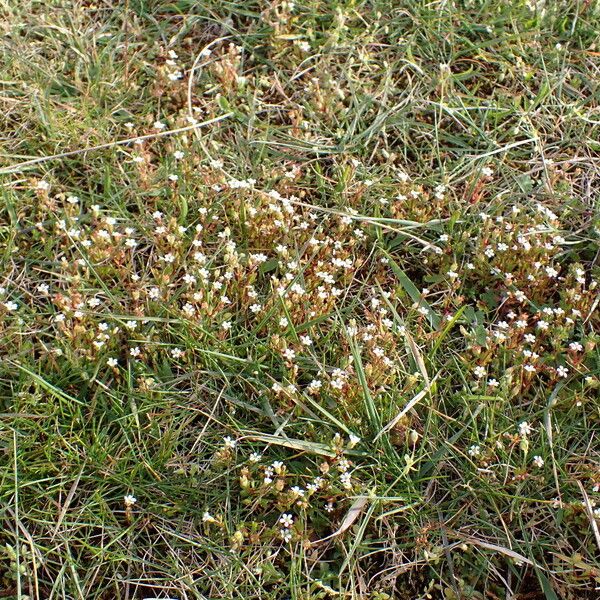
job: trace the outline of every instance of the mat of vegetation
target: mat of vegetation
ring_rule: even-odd
[[[595,1],[491,0],[207,0],[4,0],[0,10],[0,598],[36,599],[217,599],[595,599],[600,592],[600,354],[599,350],[600,206],[600,5]]]

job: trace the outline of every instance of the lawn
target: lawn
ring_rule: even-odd
[[[0,12],[0,598],[27,600],[240,600],[596,600],[600,593],[600,4],[593,0],[297,0],[2,0]]]

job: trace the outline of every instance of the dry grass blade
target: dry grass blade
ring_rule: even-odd
[[[47,156],[44,156],[24,161],[13,166],[0,168],[0,175],[20,172],[24,169],[31,166],[55,160],[74,156],[86,153],[134,143],[140,141],[170,136],[194,130],[211,125],[233,116],[233,111],[205,121],[180,128],[179,128],[125,139],[89,147]]]
[[[586,513],[599,550],[600,550],[600,531],[598,526],[597,519],[594,514],[594,510],[588,495],[581,481],[576,481],[579,487],[582,494],[583,499],[583,503],[585,507]]]
[[[421,353],[413,338],[407,330],[405,330],[404,335],[407,341],[412,355],[425,382],[427,391],[431,386],[431,385],[427,370]]]
[[[405,415],[429,393],[431,386],[436,380],[439,375],[438,373],[433,379],[424,389],[417,393],[399,413],[376,435],[373,441],[377,441],[380,437],[392,429]]]
[[[349,529],[362,513],[368,502],[368,497],[364,496],[365,497],[358,497],[351,506],[344,518],[339,528],[335,532],[328,536],[319,540],[312,542],[311,545],[316,545],[341,535]]]

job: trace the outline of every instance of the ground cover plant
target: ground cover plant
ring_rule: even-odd
[[[125,1],[8,0],[1,3],[0,115],[0,598],[95,600],[145,598],[212,599],[593,599],[600,593],[599,325],[600,7],[596,2],[371,0]]]

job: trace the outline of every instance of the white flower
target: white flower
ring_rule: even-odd
[[[289,543],[292,539],[292,535],[289,529],[281,529],[280,532],[281,537],[285,543]]]
[[[237,442],[229,436],[227,436],[223,438],[226,449],[227,448],[234,449],[237,443]]]
[[[135,358],[139,356],[141,352],[139,347],[136,346],[136,347],[131,348],[129,354],[134,358]]]
[[[179,348],[173,348],[170,352],[171,356],[175,359],[177,359],[183,356],[184,355],[184,351]]]
[[[216,521],[216,519],[210,515],[211,514],[207,511],[206,511],[203,513],[202,520],[204,523],[215,523]]]
[[[569,344],[569,349],[573,351],[580,352],[583,350],[583,345],[578,342],[573,342]]]
[[[548,322],[547,322],[544,320],[539,320],[536,327],[542,330],[547,330],[549,326]]]
[[[262,455],[259,453],[255,452],[251,454],[249,458],[249,461],[255,463],[259,462],[262,458]]]
[[[561,365],[556,370],[558,376],[561,377],[565,378],[568,377],[569,370],[565,367]]]
[[[491,387],[495,387],[494,388],[499,386],[499,382],[495,379],[491,378],[493,379],[488,380],[487,384]]]
[[[318,391],[322,386],[322,382],[318,379],[314,379],[309,383],[308,388],[307,388],[309,392],[314,393]]]
[[[349,439],[348,447],[351,448],[355,447],[361,440],[362,439],[354,434],[350,434]]]
[[[527,436],[532,432],[532,428],[528,422],[527,421],[523,421],[518,425],[519,433],[522,437],[526,437]]]
[[[160,121],[156,120],[153,125],[155,129],[160,130],[161,130],[165,129],[166,125]]]
[[[473,457],[479,456],[481,454],[481,450],[479,445],[471,445],[468,450],[468,454]]]
[[[174,158],[177,160],[179,160],[183,158],[185,154],[183,151],[175,151],[173,154]]]
[[[223,330],[228,331],[231,329],[232,325],[233,324],[229,321],[224,321],[221,326]]]
[[[14,311],[18,309],[18,304],[13,301],[8,301],[4,303],[5,308],[9,311]]]
[[[116,358],[112,357],[107,360],[107,365],[110,367],[115,367],[118,365],[118,361]]]
[[[294,522],[293,517],[290,513],[285,513],[280,517],[279,522],[283,527],[288,529],[292,527]]]
[[[312,345],[312,339],[307,335],[303,335],[305,336],[300,336],[300,340],[303,345],[308,346]]]
[[[174,182],[178,181],[179,178],[178,175],[174,174],[169,174],[168,178],[169,180]]]
[[[533,457],[533,462],[535,466],[539,468],[543,467],[544,463],[544,460],[538,455],[537,455]]]
[[[485,368],[481,366],[476,366],[473,371],[474,375],[478,378],[481,378],[485,376],[486,372]]]
[[[41,180],[37,182],[36,189],[44,191],[48,191],[50,189],[50,185],[47,181],[43,180]]]
[[[137,500],[132,494],[124,496],[124,503],[126,507],[130,508],[134,505],[136,504]]]

